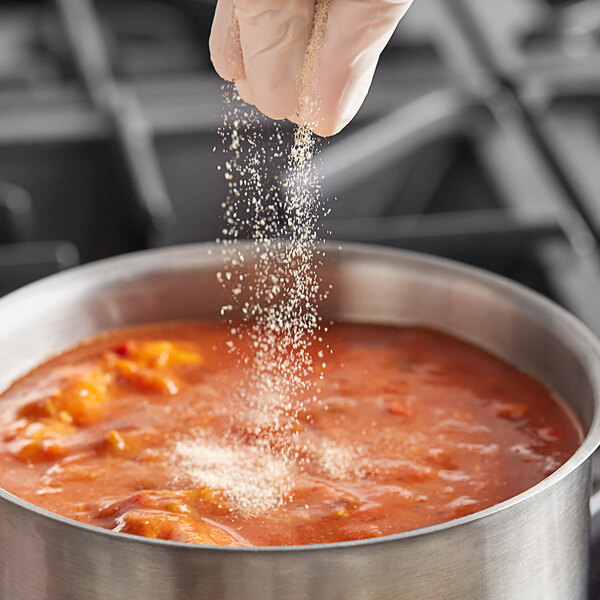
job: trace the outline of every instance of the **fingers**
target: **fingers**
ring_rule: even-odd
[[[298,104],[298,81],[311,31],[314,11],[314,0],[234,0],[236,5],[245,74],[245,81],[238,81],[238,89],[244,100],[253,103],[265,114],[274,119],[281,119],[297,112]]]
[[[233,0],[219,0],[215,12],[209,43],[211,58],[215,69],[222,78],[231,81],[240,79],[245,76],[239,32],[239,28],[235,11]]]
[[[247,104],[256,105],[254,98],[252,94],[249,86],[247,80],[244,78],[236,81],[236,88],[239,95],[243,101]]]
[[[236,81],[239,94],[248,103],[256,105],[263,113],[274,119],[288,118],[296,123],[299,119],[298,84],[313,23],[315,0],[219,0],[210,40],[211,57],[217,71],[223,78]],[[302,116],[314,132],[323,136],[330,136],[340,131],[354,116],[362,104],[369,89],[380,54],[391,36],[398,22],[408,9],[413,0],[331,0],[323,45],[317,55],[318,64],[313,81],[304,92],[310,110]]]
[[[409,8],[412,0],[331,0],[325,36],[314,83],[308,93],[312,111],[310,127],[318,135],[329,136],[338,132],[353,118],[363,102],[369,89],[380,54],[389,40],[399,21]]]

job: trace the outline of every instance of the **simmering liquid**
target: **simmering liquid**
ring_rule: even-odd
[[[85,342],[46,362],[12,385],[0,398],[0,486],[29,502],[75,520],[126,533],[192,543],[228,545],[286,545],[330,542],[376,537],[431,525],[478,511],[521,493],[553,472],[570,457],[583,440],[583,428],[574,412],[540,383],[505,362],[469,344],[428,328],[333,324],[312,346],[316,400],[305,399],[293,418],[279,415],[277,428],[256,422],[256,403],[244,391],[245,372],[238,355],[252,356],[252,348],[242,345],[236,355],[229,350],[230,326],[197,322],[150,325],[111,332]]]

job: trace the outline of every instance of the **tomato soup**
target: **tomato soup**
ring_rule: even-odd
[[[232,354],[230,325],[189,322],[153,324],[111,332],[86,341],[39,366],[11,386],[0,398],[0,487],[36,505],[75,520],[126,533],[190,543],[250,546],[270,546],[333,542],[378,537],[443,522],[487,508],[523,492],[552,473],[571,456],[583,440],[583,428],[574,412],[542,384],[509,364],[472,345],[428,328],[333,323],[312,346],[315,398],[301,404],[284,428],[275,432],[256,423],[256,404],[240,391],[245,379],[240,353],[252,356],[250,345]]]

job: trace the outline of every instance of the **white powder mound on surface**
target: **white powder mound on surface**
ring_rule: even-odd
[[[344,444],[340,444],[328,439],[323,439],[314,450],[314,460],[327,476],[333,479],[342,480],[350,476],[358,475],[360,471],[358,459],[359,460],[361,453],[359,448],[355,448]]]
[[[211,439],[205,434],[177,441],[174,450],[174,457],[180,473],[196,487],[208,487],[222,493],[227,510],[245,517],[257,517],[293,499],[293,477],[301,472],[302,461],[289,453],[276,453],[266,444],[248,445],[232,439],[219,440]],[[341,480],[359,473],[361,450],[324,438],[311,448],[312,461],[316,469],[332,479]]]
[[[290,495],[293,466],[285,456],[276,456],[262,448],[236,444],[235,442],[223,443],[201,439],[190,439],[176,442],[175,453],[179,466],[195,486],[206,486],[221,492],[230,510],[247,517],[257,516],[281,504]]]

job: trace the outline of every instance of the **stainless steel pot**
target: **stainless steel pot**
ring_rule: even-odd
[[[194,546],[118,534],[58,517],[0,490],[0,597],[9,600],[170,600],[215,599],[314,600],[320,599],[433,600],[582,600],[585,596],[588,562],[590,455],[599,443],[600,345],[580,322],[542,297],[498,277],[451,262],[402,251],[347,245],[343,249],[328,247],[321,275],[334,286],[322,312],[337,319],[389,323],[426,323],[474,343],[515,364],[552,387],[576,409],[585,424],[588,436],[574,456],[551,476],[524,493],[484,511],[435,526],[377,539],[343,543],[279,548],[239,548]],[[224,298],[214,275],[222,266],[221,249],[213,245],[197,245],[129,255],[81,267],[29,286],[0,300],[0,389],[41,361],[82,338],[115,327],[163,319],[216,318]]]

